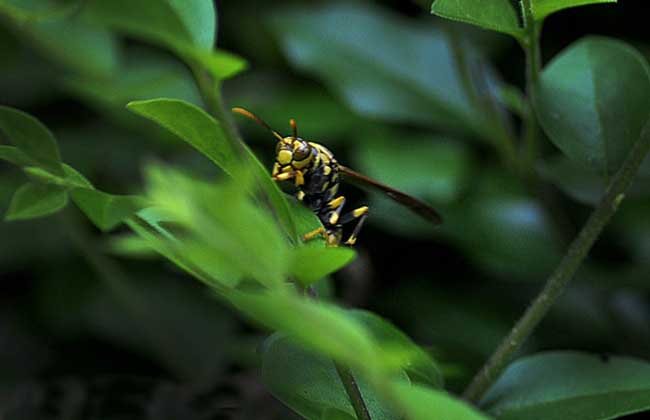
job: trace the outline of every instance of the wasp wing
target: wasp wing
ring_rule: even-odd
[[[437,225],[442,223],[442,218],[437,211],[427,204],[411,196],[364,175],[344,166],[339,164],[338,167],[339,172],[341,173],[353,182],[367,187],[374,188],[383,192],[389,197],[399,203],[407,207],[422,217],[434,224]]]

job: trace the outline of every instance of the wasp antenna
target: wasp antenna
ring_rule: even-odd
[[[293,133],[293,138],[296,139],[298,138],[297,127],[295,120],[293,119],[294,118],[290,119],[290,126],[292,127]]]
[[[246,117],[254,121],[260,125],[264,127],[274,135],[278,140],[282,141],[283,137],[277,132],[270,127],[267,123],[257,116],[251,112],[245,109],[237,107],[232,108],[232,112],[237,113]]]

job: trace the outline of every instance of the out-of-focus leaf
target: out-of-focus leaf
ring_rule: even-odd
[[[311,285],[322,278],[337,271],[352,261],[356,255],[355,251],[350,248],[342,247],[326,247],[320,244],[313,246],[299,246],[293,250],[292,260],[290,268],[290,274],[303,285],[307,286]]]
[[[320,420],[354,420],[357,418],[350,415],[345,412],[335,409],[325,409],[321,415]]]
[[[81,96],[99,104],[116,108],[115,111],[124,112],[124,107],[128,102],[138,100],[147,100],[163,97],[183,100],[199,106],[202,102],[200,94],[188,69],[179,62],[171,58],[142,49],[132,49],[128,53],[124,64],[118,73],[109,78],[98,79],[80,76],[73,76],[66,79],[65,86]]]
[[[285,333],[307,347],[349,366],[362,370],[364,374],[373,374],[386,371],[371,336],[362,325],[336,306],[287,293],[276,292],[252,293],[234,292],[228,297],[237,309],[257,322],[270,328]]]
[[[586,5],[602,3],[616,3],[618,0],[532,0],[532,10],[535,20],[542,20],[549,15],[558,11],[569,8]]]
[[[278,78],[266,73],[254,73],[250,72],[223,86],[229,103],[248,109],[260,116],[272,127],[280,133],[290,132],[290,128],[288,123],[290,118],[295,118],[300,136],[318,142],[324,142],[329,145],[338,141],[347,136],[354,136],[356,142],[356,134],[360,127],[364,124],[364,120],[352,113],[341,103],[334,98],[326,89],[311,84],[290,82],[283,78]],[[250,133],[265,140],[262,144],[268,146],[273,137],[255,127],[250,127]],[[249,127],[242,126],[242,130]],[[273,152],[270,148],[269,154]]]
[[[136,196],[114,195],[93,189],[76,188],[71,191],[72,198],[75,203],[97,227],[104,231],[111,230],[127,218],[131,216],[145,206],[145,201],[142,197]]]
[[[558,155],[548,159],[540,164],[537,169],[542,177],[551,182],[563,191],[565,194],[581,203],[589,205],[596,205],[603,196],[607,187],[605,179],[600,175],[563,155]],[[650,194],[650,188],[648,187],[650,179],[650,158],[646,158],[643,163],[635,179],[626,192],[626,196],[635,198],[646,197]]]
[[[408,135],[398,132],[385,132],[375,135],[371,133],[362,135],[359,141],[359,147],[355,148],[354,160],[361,172],[395,188],[436,203],[448,204],[456,201],[468,184],[471,170],[471,160],[468,150],[460,143],[444,138]]]
[[[97,77],[105,77],[110,75],[116,70],[118,62],[118,48],[116,40],[108,30],[102,27],[86,23],[77,18],[70,18],[61,20],[48,20],[27,25],[31,39],[39,51],[49,59],[76,73]]]
[[[263,347],[262,366],[262,379],[271,393],[298,413],[306,418],[313,419],[318,419],[327,412],[337,410],[345,414],[352,419],[356,418],[348,397],[336,371],[333,361],[327,357],[310,352],[301,347],[296,341],[281,333],[275,333],[266,340]],[[397,418],[386,405],[383,398],[373,390],[361,375],[354,375],[372,419],[392,419]],[[402,380],[408,383],[408,378],[402,374]]]
[[[188,1],[170,0],[119,0],[108,3],[102,0],[91,0],[85,9],[87,15],[91,20],[105,24],[137,38],[160,44],[172,50],[189,63],[198,62],[215,77],[217,81],[230,77],[244,69],[246,65],[245,61],[235,55],[219,50],[214,50],[216,31],[216,13],[214,3],[209,0],[192,0]]]
[[[290,61],[301,70],[316,74],[341,95],[348,105],[360,114],[395,121],[447,127],[468,131],[482,138],[489,138],[491,130],[485,126],[484,110],[479,111],[470,94],[466,90],[460,76],[452,42],[447,35],[430,26],[414,25],[368,5],[348,4],[328,4],[323,6],[289,10],[277,14],[272,21],[272,27]],[[482,68],[476,67],[475,72],[483,72]],[[467,46],[462,51],[472,50]]]
[[[551,222],[541,206],[536,202],[524,196],[493,195],[495,196],[476,197],[466,204],[464,229],[452,233],[474,259],[483,267],[500,276],[514,276],[520,279],[543,279],[559,260],[562,252],[562,246]],[[461,228],[458,224],[454,228]]]
[[[159,99],[155,100],[134,102],[129,104],[128,108],[137,114],[154,121],[188,143],[207,157],[232,177],[242,173],[242,165],[250,163],[249,167],[256,181],[262,189],[262,193],[270,202],[285,231],[292,240],[297,238],[295,224],[290,213],[286,199],[266,170],[244,143],[231,143],[224,133],[220,123],[201,109],[182,101],[169,99]]]
[[[0,145],[0,159],[13,164],[17,166],[35,166],[36,162],[16,147],[10,146]]]
[[[392,386],[392,392],[402,411],[409,420],[428,420],[435,418],[454,420],[487,420],[490,418],[481,413],[471,406],[464,402],[451,396],[445,392],[417,385],[408,385],[401,383],[394,383]]]
[[[387,364],[398,364],[409,376],[414,381],[438,388],[442,387],[443,381],[442,375],[436,364],[431,357],[418,346],[407,336],[395,326],[377,315],[371,312],[359,310],[353,310],[351,315],[369,329],[384,355]]]
[[[522,358],[511,365],[481,401],[481,406],[498,419],[535,419],[556,420],[569,418],[579,420],[604,420],[650,409],[650,364],[637,359],[618,357],[604,357],[576,352],[549,352]]]
[[[597,171],[604,176],[609,176],[619,168],[632,144],[642,135],[650,112],[650,82],[648,66],[644,58],[635,50],[621,41],[600,37],[586,37],[573,44],[555,58],[542,72],[538,94],[535,99],[535,104],[542,126],[556,146],[572,159]]]
[[[0,132],[5,134],[9,140],[17,146],[23,153],[36,162],[40,166],[56,175],[63,175],[63,170],[60,160],[60,153],[55,139],[51,132],[39,121],[30,115],[16,109],[4,106],[0,106]]]
[[[115,0],[108,2],[101,0],[93,0],[85,2],[84,11],[90,18],[113,26],[123,31],[148,40],[168,45],[174,45],[180,43],[188,43],[204,49],[211,49],[215,43],[216,29],[216,12],[213,2],[209,0]]]
[[[59,18],[63,17],[77,10],[82,2],[81,0],[12,0],[0,0],[0,12],[5,13],[13,19],[20,22],[44,20]]]
[[[448,218],[444,208],[458,201],[469,185],[472,172],[472,159],[467,149],[462,144],[446,139],[408,135],[398,132],[391,132],[374,135],[370,132],[359,137],[359,147],[354,148],[354,169],[395,188],[425,201],[441,212],[444,219]],[[395,202],[381,193],[371,193],[370,198],[371,215],[369,222],[387,230],[416,237],[430,237],[442,231],[400,204]],[[438,209],[442,204],[443,210]]]
[[[510,35],[517,39],[523,39],[524,35],[524,30],[519,25],[519,19],[511,1],[507,0],[492,0],[486,3],[480,0],[435,0],[431,7],[431,12],[439,16],[449,19],[463,22],[479,26],[483,28],[492,30]]]
[[[26,183],[15,192],[5,218],[8,221],[31,219],[45,216],[59,211],[67,204],[68,198],[66,191],[58,187],[31,183]]]

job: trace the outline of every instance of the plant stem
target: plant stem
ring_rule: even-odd
[[[338,374],[343,384],[350,401],[353,407],[358,420],[371,420],[369,412],[366,406],[357,383],[350,369],[335,362],[335,366]]]
[[[358,420],[372,420],[358,385],[350,369],[336,362],[334,362],[337,373],[343,385],[349,400],[354,410]],[[302,293],[317,301],[318,299],[318,293],[314,287],[312,286],[305,288],[298,286]]]
[[[539,128],[534,113],[533,102],[536,95],[536,88],[539,77],[541,66],[540,36],[541,30],[540,25],[533,17],[531,5],[532,0],[521,0],[522,13],[524,26],[526,33],[525,39],[522,43],[526,57],[526,77],[527,109],[527,117],[525,121],[524,136],[526,147],[526,162],[529,170],[533,170],[532,165],[534,164],[538,151],[538,140]]]
[[[552,306],[563,291],[585,258],[601,232],[616,211],[624,196],[625,191],[635,177],[640,165],[650,149],[650,123],[648,123],[642,133],[628,154],[627,158],[610,183],[602,199],[570,246],[562,260],[550,277],[548,278],[544,287],[487,362],[474,378],[464,393],[464,398],[474,403],[478,402],[491,385],[496,381],[516,352],[530,335]]]

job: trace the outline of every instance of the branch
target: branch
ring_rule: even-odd
[[[491,385],[496,381],[516,352],[530,335],[552,306],[563,291],[585,258],[603,229],[614,214],[624,197],[624,193],[634,178],[643,160],[650,149],[650,120],[643,131],[640,138],[635,143],[623,164],[610,183],[602,199],[570,246],[566,254],[556,269],[548,279],[544,287],[491,357],[484,366],[474,378],[464,393],[464,398],[474,403],[478,402]]]

